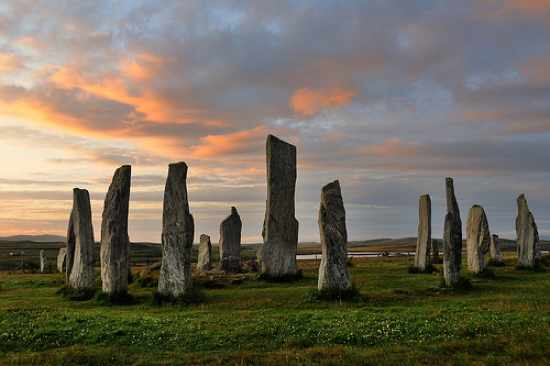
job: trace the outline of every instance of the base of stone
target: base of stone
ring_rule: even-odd
[[[104,292],[101,292],[96,295],[96,302],[101,305],[108,305],[106,306],[115,305],[131,305],[136,304],[136,300],[133,296],[126,292],[116,293],[112,294],[108,294]]]
[[[60,295],[64,298],[73,301],[83,301],[91,299],[95,296],[96,289],[77,289],[65,286],[61,287],[56,293],[56,294]]]
[[[295,274],[290,274],[279,276],[273,276],[266,273],[262,273],[258,275],[257,279],[266,281],[267,282],[292,282],[297,281],[303,278],[303,271],[299,268]]]
[[[486,268],[482,271],[477,273],[474,273],[473,276],[477,278],[481,278],[492,279],[496,277],[495,272],[492,270],[488,268]]]
[[[205,303],[207,299],[205,294],[200,288],[196,287],[192,287],[187,290],[185,294],[175,297],[171,295],[163,294],[156,292],[153,295],[153,303],[158,306],[167,305],[190,305],[194,304]]]
[[[471,281],[469,279],[462,277],[460,277],[458,281],[455,285],[450,286],[446,284],[444,278],[441,278],[441,282],[438,288],[438,289],[449,290],[461,291],[470,290],[473,288]]]
[[[356,287],[352,285],[352,287],[344,290],[340,289],[324,289],[320,290],[316,289],[309,290],[305,295],[305,299],[307,302],[330,301],[336,301],[340,302],[343,301],[358,302],[363,300],[362,296]]]
[[[489,260],[487,264],[488,266],[495,267],[504,267],[505,265],[506,264],[502,261],[493,260]]]
[[[431,274],[438,271],[434,266],[430,265],[423,270],[422,270],[419,268],[414,266],[410,266],[408,269],[408,273],[413,274]]]

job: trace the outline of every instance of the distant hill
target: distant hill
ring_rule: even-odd
[[[65,242],[67,238],[57,235],[53,235],[45,234],[43,235],[17,235],[4,237],[0,237],[0,241],[7,242],[33,242],[42,243],[61,242]]]

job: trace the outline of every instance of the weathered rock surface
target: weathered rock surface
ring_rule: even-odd
[[[64,247],[59,249],[57,257],[57,268],[58,272],[63,273],[65,272],[66,265],[67,249],[68,248]]]
[[[456,286],[459,282],[460,278],[460,270],[462,258],[462,226],[458,204],[455,197],[453,179],[448,177],[446,180],[447,213],[445,217],[444,227],[443,248],[443,270],[445,285],[452,287]]]
[[[264,275],[275,278],[294,276],[298,271],[296,259],[298,236],[298,222],[295,217],[295,187],[297,175],[296,166],[296,147],[279,139],[273,135],[269,135],[266,144],[267,178],[267,196],[265,217],[262,234],[264,242],[257,255],[261,262],[261,271]]]
[[[164,194],[162,243],[162,261],[158,286],[158,293],[165,297],[176,298],[185,294],[192,284],[191,276],[192,268],[192,248],[194,237],[194,221],[189,209],[186,181],[188,168],[184,162],[170,164]]]
[[[228,217],[224,219],[220,225],[220,238],[219,242],[220,260],[220,269],[229,273],[238,273],[241,269],[241,259],[240,255],[242,223],[241,219],[235,207],[231,207],[231,213]]]
[[[488,221],[484,209],[478,205],[473,205],[469,212],[467,227],[467,238],[466,242],[467,246],[467,252],[468,268],[471,272],[476,274],[484,271],[486,267],[485,257],[489,249],[490,243],[490,235]]]
[[[490,248],[490,256],[492,261],[496,263],[502,263],[503,259],[502,254],[500,248],[499,236],[495,234],[494,233],[491,237]]]
[[[198,251],[198,261],[197,266],[198,270],[204,272],[208,271],[212,269],[212,248],[210,236],[205,234],[201,234],[199,246]]]
[[[318,285],[318,290],[341,291],[350,290],[352,286],[351,279],[347,269],[347,234],[345,212],[339,181],[337,180],[328,184],[322,188],[318,222],[319,226],[322,254],[321,262],[319,270]]]
[[[128,257],[129,253],[128,218],[129,203],[131,180],[131,166],[125,165],[116,170],[106,196],[104,206],[102,217],[100,259],[101,257],[101,270],[102,288],[103,292],[111,296],[119,295],[123,295],[127,293],[129,268]]]
[[[83,189],[73,188],[73,206],[69,223],[69,227],[67,241],[67,261],[66,270],[68,282],[68,286],[75,289],[95,289],[94,258],[94,246],[95,246],[92,222],[90,199],[88,191]],[[72,253],[69,259],[69,252]]]
[[[534,267],[538,249],[538,243],[539,239],[537,227],[533,216],[528,207],[527,201],[524,194],[521,194],[517,199],[518,212],[516,220],[517,248],[518,266],[527,267]]]
[[[40,272],[42,273],[46,273],[48,269],[48,262],[45,253],[44,249],[40,250]]]
[[[426,271],[431,264],[431,259],[430,254],[432,242],[431,237],[431,200],[429,194],[420,196],[419,203],[419,217],[418,232],[414,266],[421,271]]]

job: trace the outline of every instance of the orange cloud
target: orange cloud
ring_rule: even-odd
[[[536,57],[531,59],[525,63],[519,66],[519,70],[522,75],[528,79],[530,83],[535,84],[541,84],[550,82],[550,56],[547,55],[545,56]]]
[[[165,60],[156,55],[148,53],[141,53],[130,59],[125,59],[121,61],[119,67],[123,75],[124,75],[132,80],[139,81],[149,80],[150,79],[157,74],[161,67],[165,64]]]
[[[364,155],[376,157],[385,157],[408,156],[412,156],[417,154],[419,147],[417,144],[409,142],[404,142],[400,139],[396,138],[386,139],[382,144],[375,144],[364,147],[359,150]]]
[[[255,146],[263,143],[267,132],[263,126],[258,126],[252,129],[221,135],[210,135],[200,138],[201,144],[193,149],[192,154],[193,158],[207,158],[217,156],[222,156],[226,154],[231,154],[248,151],[251,146]]]
[[[504,4],[504,9],[508,11],[519,11],[531,15],[539,15],[542,13],[546,13],[550,12],[550,0],[506,0]]]
[[[303,116],[308,117],[314,116],[324,109],[340,107],[344,106],[350,103],[355,95],[357,94],[355,90],[336,88],[321,90],[323,89],[316,89],[303,88],[295,91],[291,97],[289,103],[294,112]]]
[[[146,117],[152,121],[159,122],[170,120],[171,115],[170,112],[173,108],[170,103],[160,97],[151,91],[143,90],[138,93],[130,93],[129,89],[123,79],[113,76],[107,76],[96,81],[86,78],[76,70],[69,68],[61,68],[51,75],[50,80],[58,86],[65,89],[77,88],[93,95],[133,106],[139,112],[143,113]]]
[[[9,53],[0,53],[0,72],[9,72],[14,71],[23,67],[23,64],[20,59],[13,54]]]
[[[491,0],[493,1],[488,1],[476,3],[475,5],[478,9],[477,14],[490,19],[512,18],[518,15],[525,15],[531,17],[537,17],[542,18],[546,21],[550,20],[550,0]]]

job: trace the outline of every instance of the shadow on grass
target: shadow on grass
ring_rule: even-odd
[[[57,290],[56,294],[60,295],[64,298],[73,301],[84,301],[92,299],[96,293],[96,289],[76,289],[64,286]]]
[[[318,302],[322,301],[337,302],[362,302],[363,298],[360,293],[358,289],[354,285],[349,289],[345,290],[337,289],[322,289],[324,290],[312,289],[307,291],[304,296],[304,300],[307,302]]]
[[[98,305],[106,306],[121,305],[134,305],[139,302],[130,294],[126,292],[115,293],[113,294],[108,294],[104,292],[100,292],[96,295],[95,300]]]
[[[198,287],[194,286],[186,290],[185,294],[175,297],[170,295],[162,294],[156,291],[153,295],[153,304],[156,306],[172,305],[181,306],[185,306],[206,303],[207,301],[207,297],[204,291]]]
[[[435,272],[438,272],[438,269],[435,267],[431,265],[429,265],[423,270],[419,269],[418,267],[412,266],[408,267],[408,273],[411,274],[431,274]]]
[[[540,273],[542,272],[546,272],[546,269],[539,263],[537,263],[533,266],[527,266],[519,265],[514,268],[519,271],[532,272],[536,272]]]
[[[304,278],[302,269],[298,269],[296,273],[297,274],[289,274],[275,277],[264,273],[258,275],[257,279],[260,280],[267,282],[278,283],[289,283],[298,281]]]
[[[479,279],[495,279],[496,277],[496,275],[494,271],[488,268],[485,268],[484,270],[478,273],[473,274],[473,277]]]
[[[433,290],[439,291],[452,292],[462,293],[460,292],[468,292],[473,290],[474,288],[472,285],[471,281],[467,278],[463,277],[460,277],[457,283],[453,285],[447,285],[445,282],[444,278],[441,278],[441,281],[439,287],[437,287]]]

